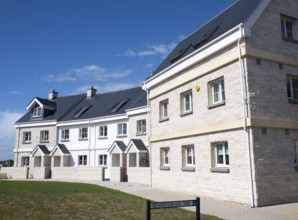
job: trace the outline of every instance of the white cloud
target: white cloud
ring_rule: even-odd
[[[51,82],[55,82],[76,81],[104,81],[107,79],[116,79],[125,77],[129,75],[133,72],[133,70],[127,69],[128,70],[116,69],[108,69],[94,65],[88,65],[81,67],[77,68],[73,68],[66,72],[61,74],[50,74],[46,76],[46,81]]]
[[[163,58],[167,56],[173,49],[177,44],[176,42],[172,42],[168,44],[149,45],[148,48],[149,49],[139,51],[129,50],[128,50],[122,54],[119,54],[119,56],[136,57],[140,57],[155,56],[159,55],[160,56]]]
[[[24,92],[13,90],[8,91],[9,94],[16,95],[22,95],[23,93]]]
[[[13,152],[15,141],[15,137],[16,131],[14,127],[14,123],[23,115],[23,113],[13,112],[5,111],[7,112],[0,112],[0,160],[13,159]]]

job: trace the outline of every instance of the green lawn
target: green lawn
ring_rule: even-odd
[[[0,219],[11,219],[15,220],[22,219],[82,219],[101,219],[99,220],[122,219],[132,220],[135,219],[146,219],[146,200],[142,198],[131,195],[114,190],[90,184],[55,182],[30,181],[0,181]],[[179,208],[173,209],[159,209],[151,210],[151,219],[195,219],[195,213]],[[207,220],[216,220],[216,217],[202,215],[200,219]]]

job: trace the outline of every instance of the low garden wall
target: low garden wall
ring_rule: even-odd
[[[104,172],[102,167],[52,167],[51,170],[51,175],[53,180],[57,179],[58,180],[90,180],[103,181],[104,179],[104,175],[103,177]]]
[[[29,168],[30,167],[1,167],[0,171],[1,175],[1,176],[6,177],[9,179],[26,179],[28,178]]]
[[[135,183],[136,183],[147,185],[151,185],[150,171],[150,167],[128,167],[127,170],[128,182]]]

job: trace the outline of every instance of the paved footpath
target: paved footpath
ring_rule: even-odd
[[[235,203],[221,201],[209,198],[201,198],[201,213],[216,216],[222,219],[231,220],[298,220],[298,203],[292,203],[288,204],[271,206],[258,208],[253,208]],[[138,184],[123,182],[111,182],[109,181],[99,182],[83,181],[86,183],[90,183],[117,190],[138,196],[155,201],[164,201],[187,200],[194,200],[195,196],[188,194],[181,193],[153,188],[146,186]],[[190,210],[195,211],[195,207],[186,207]]]

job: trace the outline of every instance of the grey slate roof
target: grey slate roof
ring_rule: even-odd
[[[61,151],[63,154],[70,154],[69,150],[67,148],[64,144],[57,144],[57,146]]]
[[[148,150],[145,145],[141,139],[131,139],[131,140],[134,144],[138,150],[143,150],[147,151]]]
[[[116,144],[121,150],[123,153],[125,151],[126,147],[125,143],[122,141],[116,141],[113,143],[117,143]]]
[[[35,148],[39,148],[43,153],[43,154],[48,155],[50,154],[50,152],[46,146],[47,145],[38,145],[33,149],[32,153],[37,149]]]
[[[67,121],[83,119],[87,119],[99,117],[110,116],[120,114],[124,114],[127,109],[135,108],[143,106],[146,106],[147,100],[146,96],[146,92],[140,87],[137,87],[129,89],[115,92],[103,93],[97,94],[91,97],[87,97],[62,118],[61,121]]]
[[[233,4],[221,13],[208,22],[200,28],[187,37],[178,44],[172,51],[163,61],[147,78],[148,79],[153,76],[170,66],[174,63],[210,42],[238,25],[245,22],[257,7],[262,0],[239,0]]]
[[[35,98],[42,104],[47,107],[56,108],[56,102],[49,100],[37,97]]]
[[[60,119],[71,109],[83,99],[86,97],[86,94],[80,94],[82,95],[78,95],[68,96],[58,97],[52,101],[40,98],[36,98],[44,104],[53,106],[56,105],[56,110],[46,114],[44,118],[32,119],[31,114],[31,112],[29,111],[19,119],[16,123],[16,124],[21,123],[31,122],[44,121],[49,121],[54,120],[58,121]]]

